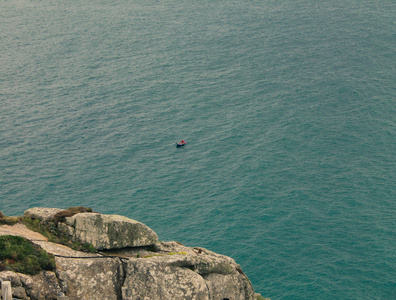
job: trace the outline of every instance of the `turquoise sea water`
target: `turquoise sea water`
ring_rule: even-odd
[[[201,246],[235,258],[252,281],[255,290],[272,299],[396,299],[396,2],[388,0],[268,1],[251,0],[185,1],[181,0],[147,1],[54,1],[0,0],[0,210],[7,215],[17,215],[34,206],[54,207],[87,206],[102,213],[119,214],[141,221],[157,232],[161,240],[176,240],[188,246]],[[183,138],[189,144],[176,150],[175,143]]]

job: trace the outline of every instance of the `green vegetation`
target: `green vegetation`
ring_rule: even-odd
[[[42,223],[39,219],[22,218],[21,223],[25,224],[28,228],[34,231],[38,232],[47,238],[51,242],[61,244],[69,247],[73,249],[78,251],[91,252],[93,253],[98,251],[90,244],[85,244],[78,242],[73,242],[66,236],[60,232],[54,222]]]
[[[51,221],[45,223],[37,219],[33,219],[20,216],[16,217],[11,217],[5,216],[0,210],[0,225],[13,225],[17,223],[21,223],[27,226],[32,231],[38,232],[47,238],[51,242],[61,244],[69,247],[75,250],[94,253],[98,251],[90,244],[84,244],[79,242],[75,242],[71,241],[69,237],[59,231],[57,226],[59,222],[64,222],[66,217],[72,216],[78,213],[87,212],[92,212],[92,208],[80,207],[71,207],[58,213],[57,213]]]
[[[21,218],[22,217],[11,217],[5,216],[0,210],[0,225],[13,225],[20,222]]]
[[[42,270],[48,270],[50,271],[55,270],[55,260],[53,256],[49,254],[40,247],[32,243],[26,239],[18,236],[4,235],[6,236],[0,236],[0,270],[13,270],[11,271],[27,274],[34,275],[38,273]]]

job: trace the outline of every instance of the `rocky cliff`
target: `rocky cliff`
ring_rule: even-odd
[[[65,210],[50,208],[31,208],[24,213],[24,220],[32,220],[70,243],[89,244],[96,250],[90,253],[74,250],[67,246],[51,242],[40,233],[30,230],[21,222],[11,225],[0,225],[0,235],[19,235],[40,246],[49,253],[55,256],[56,268],[52,271],[42,271],[35,275],[27,275],[6,270],[0,272],[0,280],[11,280],[13,297],[20,299],[57,299],[61,300],[84,299],[106,299],[110,300],[129,299],[133,300],[214,299],[224,300],[229,299],[263,299],[259,294],[255,294],[250,281],[233,259],[198,247],[186,247],[176,242],[160,242],[156,233],[144,224],[121,216],[100,214],[83,209]]]

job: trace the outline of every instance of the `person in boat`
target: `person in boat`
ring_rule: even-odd
[[[179,143],[184,144],[185,144],[187,143],[183,140]]]

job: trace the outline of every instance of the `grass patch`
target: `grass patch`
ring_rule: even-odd
[[[2,215],[2,217],[0,214],[0,225],[9,225],[11,226],[17,223],[20,223],[22,218],[23,217],[11,217]]]
[[[16,272],[32,275],[36,274],[43,270],[54,271],[56,266],[54,256],[49,254],[39,246],[35,245],[26,239],[18,236],[4,235],[6,236],[0,236],[0,270],[10,270]]]

